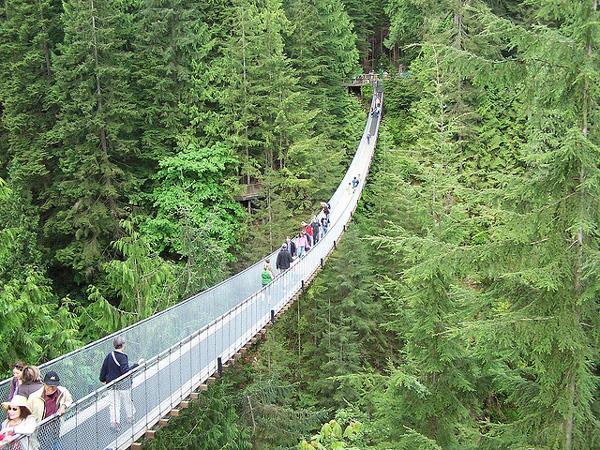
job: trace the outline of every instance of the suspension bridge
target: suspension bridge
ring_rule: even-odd
[[[261,287],[261,271],[265,258],[276,259],[277,251],[230,278],[162,312],[40,366],[43,375],[52,370],[59,374],[62,385],[69,389],[75,401],[62,417],[54,416],[47,418],[38,425],[35,435],[23,449],[101,450],[129,448],[186,399],[197,395],[196,391],[203,388],[247,345],[255,340],[279,313],[283,312],[323,265],[328,256],[335,248],[357,206],[368,172],[376,144],[381,115],[368,115],[361,140],[347,172],[330,200],[331,210],[329,231],[304,257],[296,260],[290,268],[265,287]],[[112,349],[112,340],[118,334],[126,340],[126,351],[132,362],[144,357],[145,362],[135,370],[106,385],[99,383],[98,376],[103,359]],[[109,409],[114,391],[120,387],[130,387],[135,413],[131,422],[122,421],[120,430],[111,429]],[[379,81],[373,80],[375,88],[371,106],[375,106],[378,97],[383,103],[383,92]],[[0,399],[7,399],[10,379],[0,383]],[[350,181],[359,174],[361,181],[356,189],[350,189]]]

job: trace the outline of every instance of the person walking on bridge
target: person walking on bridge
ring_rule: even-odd
[[[351,185],[353,190],[352,192],[354,193],[360,182],[359,177],[360,176],[355,176],[351,182]]]
[[[129,366],[128,356],[124,352],[125,340],[120,335],[113,340],[114,350],[105,357],[101,370],[99,379],[103,383],[107,384],[119,378],[123,375],[135,369],[145,361],[141,358],[136,364]],[[110,387],[111,401],[109,408],[111,427],[116,432],[120,432],[120,417],[121,405],[123,405],[127,416],[127,423],[133,423],[135,411],[131,394],[131,390],[132,382],[130,376]]]
[[[289,269],[293,260],[287,248],[287,244],[283,243],[281,249],[278,254],[276,261],[276,268],[282,273]]]
[[[286,239],[287,246],[291,256],[292,256],[293,260],[296,257],[297,253],[297,247],[294,241],[288,236]]]
[[[313,236],[313,241],[315,245],[319,240],[320,236],[320,225],[318,221],[316,215],[312,220],[311,225]]]
[[[298,253],[297,251],[298,257],[298,258],[302,258],[304,255],[306,250],[307,244],[307,239],[306,235],[304,231],[300,231],[298,234],[297,239],[297,245]]]
[[[267,259],[265,262],[261,276],[261,284],[263,287],[266,286],[271,283],[274,278],[274,275],[271,268],[270,261]]]
[[[307,224],[307,223],[303,221],[302,226],[306,235],[307,239],[307,245],[306,250],[308,251],[313,244],[313,232],[311,223]]]

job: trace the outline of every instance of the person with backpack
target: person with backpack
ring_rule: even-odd
[[[125,341],[123,337],[118,336],[113,339],[113,346],[114,350],[108,354],[105,358],[101,369],[99,378],[101,382],[107,384],[119,378],[123,375],[135,369],[145,361],[141,359],[135,364],[129,366],[128,356],[124,352]],[[111,428],[116,432],[120,432],[120,423],[121,405],[123,405],[127,416],[127,422],[131,424],[133,423],[135,411],[131,394],[131,388],[132,384],[131,377],[129,377],[111,386],[111,402],[109,406],[109,411],[111,423]]]
[[[291,256],[294,258],[297,256],[297,247],[293,240],[291,240],[289,236],[286,239],[287,246],[289,250]]]

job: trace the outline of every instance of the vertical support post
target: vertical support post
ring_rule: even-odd
[[[173,404],[173,399],[172,394],[173,390],[172,383],[172,366],[171,368],[172,360],[172,349],[170,348],[168,352],[168,363],[167,368],[169,375],[169,398],[170,402],[169,403],[171,409],[174,405]]]
[[[222,376],[223,370],[222,360],[221,357],[218,357],[217,360],[217,372],[219,376]]]
[[[99,421],[95,419],[95,437],[96,447],[98,447],[100,441],[99,438]],[[95,405],[95,418],[99,417],[98,414],[98,392],[96,391],[94,395],[95,401],[94,399]],[[77,415],[77,413],[78,405],[75,409]]]
[[[145,428],[149,430],[148,417],[148,402],[147,381],[147,363],[145,362],[143,363],[144,385],[144,405],[145,413],[144,411],[145,417]]]
[[[301,289],[303,293],[305,290],[305,281],[303,280],[301,280]]]
[[[336,240],[334,240],[333,243],[333,248],[336,249],[337,248],[336,245]]]
[[[322,258],[320,258],[320,267],[323,268],[324,263],[324,259]]]
[[[275,319],[275,312],[272,308],[271,313],[271,322],[274,323]]]

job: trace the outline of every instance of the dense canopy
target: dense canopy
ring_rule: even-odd
[[[173,426],[161,431],[148,448],[202,448],[401,449],[587,449],[600,447],[598,393],[600,262],[600,110],[600,3],[594,0],[149,0],[0,0],[0,309],[0,360],[6,376],[15,359],[37,365],[161,310],[217,282],[274,249],[328,198],[339,181],[361,135],[371,90],[367,85],[358,96],[344,86],[361,72],[387,73],[382,129],[371,174],[353,224],[327,266],[290,312],[281,319],[248,364],[234,368]]]

